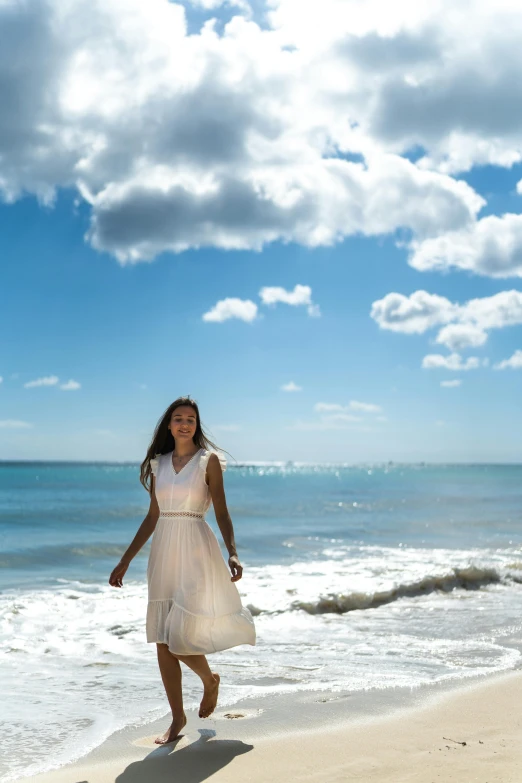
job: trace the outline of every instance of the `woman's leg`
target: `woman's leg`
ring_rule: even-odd
[[[171,654],[166,644],[157,643],[157,651],[158,661],[162,679],[172,713],[173,717],[172,723],[163,736],[156,738],[156,744],[163,744],[171,741],[180,734],[179,733],[186,723],[186,718],[183,707],[182,686],[182,676],[181,667],[178,660]]]
[[[219,674],[211,671],[205,655],[174,655],[172,652],[171,655],[183,662],[197,674],[202,680],[204,687],[204,692],[202,700],[200,704],[199,717],[204,718],[209,716],[214,710],[217,703],[219,683],[220,679]]]

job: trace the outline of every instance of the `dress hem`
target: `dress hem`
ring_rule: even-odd
[[[207,639],[201,639],[203,649],[177,651],[169,646],[170,653],[184,655],[210,654],[244,644],[256,645],[256,630],[248,607],[242,606],[232,612],[219,615],[204,615],[191,612],[183,607],[173,599],[150,599],[148,603],[146,630],[146,643],[164,644],[169,645],[169,640],[174,641],[169,630],[168,617],[173,609],[194,618],[201,628],[206,628],[204,635]],[[225,634],[225,640],[219,630],[222,621],[226,627],[231,627],[230,622],[236,629],[231,635]],[[236,623],[245,624],[242,631],[237,628]],[[220,642],[215,641],[221,636]],[[179,635],[174,631],[174,637]]]
[[[172,650],[169,646],[169,651],[174,655],[180,655],[184,656],[195,655],[210,655],[216,652],[219,652],[234,648],[235,647],[247,644],[251,646],[256,646],[255,642],[238,642],[238,643],[221,647],[206,651],[190,652],[179,652]],[[157,640],[147,640],[147,643],[164,644],[168,646],[168,643],[163,641]]]
[[[148,604],[157,603],[163,603],[166,601],[170,602],[178,608],[190,615],[204,620],[215,620],[219,619],[223,617],[229,617],[232,615],[240,615],[244,614],[244,609],[248,607],[242,607],[242,609],[231,612],[218,615],[207,615],[199,614],[191,612],[179,604],[173,599],[168,598],[166,599],[152,599],[148,600]]]

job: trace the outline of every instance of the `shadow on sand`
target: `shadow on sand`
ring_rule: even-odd
[[[183,738],[183,735],[167,745],[159,746],[148,755],[144,760],[130,764],[123,772],[115,778],[115,783],[142,783],[147,780],[156,783],[179,781],[179,783],[200,783],[230,763],[234,757],[244,754],[252,750],[254,746],[238,740],[216,740],[214,730],[200,730],[200,739],[176,751],[176,747]]]

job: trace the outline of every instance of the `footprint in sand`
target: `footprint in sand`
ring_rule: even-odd
[[[261,714],[264,711],[261,709],[245,709],[240,711],[232,711],[226,712],[214,713],[213,717],[216,719],[225,719],[229,720],[240,719],[254,718]]]

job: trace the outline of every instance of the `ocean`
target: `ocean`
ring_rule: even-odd
[[[236,585],[255,618],[258,642],[211,655],[208,662],[221,673],[220,708],[243,697],[311,690],[353,693],[460,680],[519,667],[522,647],[522,465],[339,464],[253,463],[229,466],[224,483],[244,577]],[[129,566],[122,590],[110,587],[108,577],[147,513],[149,497],[138,481],[138,464],[5,462],[0,463],[0,684],[3,698],[1,779],[7,783],[81,758],[121,727],[143,725],[169,712],[154,648],[145,638],[147,544]],[[202,696],[198,677],[184,667],[185,708],[194,709]],[[223,545],[212,508],[206,518]]]

